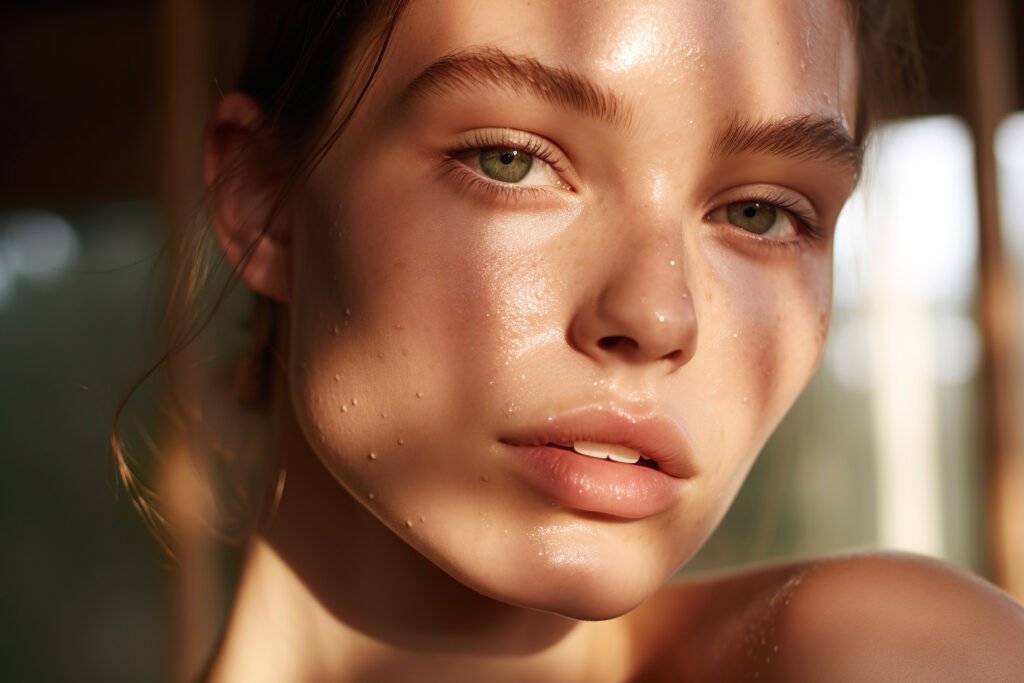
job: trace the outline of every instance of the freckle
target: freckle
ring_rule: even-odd
[[[415,394],[416,398],[422,398],[423,396],[423,392],[421,391],[417,391]]]
[[[372,461],[377,459],[377,454],[372,451],[368,453],[367,458]]]
[[[351,401],[351,403],[353,407],[358,406],[358,402],[356,398],[352,398]]]

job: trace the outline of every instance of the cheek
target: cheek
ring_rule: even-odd
[[[755,258],[734,250],[711,249],[701,265],[702,273],[695,286],[694,300],[698,310],[700,344],[694,366],[710,398],[697,407],[703,424],[716,426],[704,437],[714,444],[711,451],[750,462],[809,380],[818,363],[826,335],[831,303],[831,251],[823,245],[812,245],[778,259]]]

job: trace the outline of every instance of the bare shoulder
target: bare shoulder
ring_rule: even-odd
[[[973,576],[941,562],[915,556],[886,553],[836,558],[812,565],[799,572],[799,585],[789,594],[787,605],[777,613],[770,680],[802,681],[829,680],[906,680],[953,681],[972,680],[1003,681],[1020,680],[1024,672],[1024,610],[1001,591]]]
[[[642,641],[651,645],[636,681],[680,680],[835,681],[891,680],[930,681],[1020,681],[1024,672],[1024,610],[996,587],[946,564],[921,557],[890,553],[874,553],[795,563],[694,579],[671,586],[640,610],[638,625]]]

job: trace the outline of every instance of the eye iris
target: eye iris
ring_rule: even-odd
[[[777,209],[772,205],[759,202],[736,202],[728,205],[726,211],[729,222],[743,229],[756,234],[764,234],[775,224],[777,217]]]
[[[530,170],[533,160],[532,156],[520,150],[505,148],[493,148],[480,151],[480,167],[488,177],[504,182],[515,183],[523,179]]]

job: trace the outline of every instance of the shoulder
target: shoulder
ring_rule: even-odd
[[[957,681],[970,680],[1003,681],[1019,680],[1024,669],[1024,610],[997,588],[950,565],[921,557],[891,553],[872,553],[795,563],[685,581],[656,596],[657,606],[650,609],[644,635],[672,633],[670,637],[650,638],[657,651],[648,654],[640,680],[749,680],[786,682],[888,680]]]
[[[959,681],[964,680],[1018,680],[1024,670],[1024,611],[1010,598],[986,582],[943,563],[921,557],[889,553],[878,553],[831,559],[802,567],[789,580],[790,588],[772,618],[773,637],[770,651],[764,653],[765,679],[790,681],[899,680]]]

